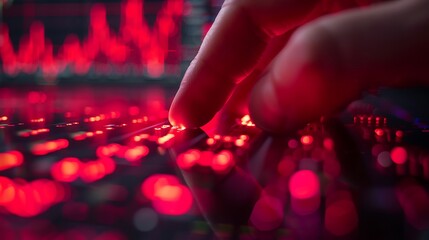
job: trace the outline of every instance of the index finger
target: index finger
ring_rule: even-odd
[[[240,0],[236,1],[226,1],[208,34],[205,38],[199,52],[188,69],[183,79],[179,90],[172,104],[169,117],[172,124],[189,127],[199,127],[208,122],[223,105],[233,90],[236,84],[249,75],[257,64],[260,56],[266,48],[268,42],[272,37],[283,33],[301,24],[313,15],[317,15],[315,5],[320,1],[314,0],[299,1],[295,0]]]

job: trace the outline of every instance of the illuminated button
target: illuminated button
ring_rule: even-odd
[[[397,164],[404,164],[406,162],[408,155],[406,150],[404,149],[406,148],[400,147],[398,146],[393,148],[390,153],[392,161],[396,163]]]
[[[311,145],[313,142],[313,137],[310,135],[305,135],[301,137],[301,143],[304,145]]]
[[[213,156],[211,166],[213,170],[219,173],[225,173],[229,171],[234,165],[234,160],[231,152],[226,150],[224,150]]]
[[[0,171],[3,170],[18,166],[20,166],[23,162],[23,154],[18,151],[8,151],[10,152],[0,153]]]
[[[289,183],[289,189],[293,197],[299,199],[304,199],[313,197],[319,194],[320,187],[319,182],[317,175],[313,172],[309,170],[301,170],[292,175],[292,176]]]

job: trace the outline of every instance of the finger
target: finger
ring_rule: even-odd
[[[232,92],[231,96],[218,113],[206,124],[202,127],[206,132],[210,132],[214,131],[218,134],[226,133],[230,130],[232,125],[236,124],[237,119],[249,113],[248,108],[248,101],[251,90],[267,66],[272,60],[283,48],[290,37],[293,31],[289,31],[289,32],[274,38],[270,41],[264,51],[261,55],[257,65],[254,68],[253,72],[238,84]]]
[[[299,1],[293,0],[254,0],[248,1],[227,1],[224,5],[211,29],[205,39],[198,54],[186,72],[180,88],[172,104],[169,117],[172,124],[192,127],[204,125],[223,105],[235,87],[235,85],[251,73],[258,62],[260,56],[265,49],[270,38],[283,33],[300,24],[308,18],[317,14],[312,11],[318,0]]]
[[[362,91],[371,87],[400,85],[412,85],[423,82],[407,81],[411,77],[419,79],[427,77],[429,64],[429,30],[428,1],[411,0],[385,3],[370,8],[350,11],[340,14],[326,17],[308,25],[297,31],[291,39],[288,45],[277,57],[271,68],[263,78],[255,87],[251,97],[250,110],[255,122],[269,131],[287,131],[300,127],[303,123],[314,120],[323,115],[330,114],[338,110],[354,99],[358,98]]]

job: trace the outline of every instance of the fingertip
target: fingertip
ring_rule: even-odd
[[[308,122],[315,120],[324,114],[329,114],[335,107],[337,100],[332,93],[337,88],[336,80],[337,68],[335,51],[331,49],[329,38],[316,34],[321,32],[314,29],[307,28],[296,33],[289,42],[285,49],[282,50],[266,73],[255,87],[252,92],[249,105],[250,113],[256,125],[267,131],[274,133],[286,133],[294,131],[303,126]]]
[[[280,134],[289,132],[295,129],[299,126],[299,122],[297,122],[293,115],[288,115],[288,111],[287,111],[281,107],[278,96],[273,83],[268,77],[263,77],[253,89],[250,97],[249,108],[250,115],[253,121],[257,126],[266,131],[276,134]]]
[[[177,126],[181,128],[197,128],[202,126],[209,121],[211,117],[201,111],[195,110],[199,108],[194,105],[186,103],[186,99],[182,99],[185,97],[176,96],[170,108],[168,117],[170,122],[173,126]]]

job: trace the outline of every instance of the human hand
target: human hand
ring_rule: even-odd
[[[243,102],[247,102],[247,96],[251,91],[249,103],[250,113],[257,125],[268,131],[285,131],[292,130],[323,115],[332,114],[360,96],[361,92],[370,88],[385,86],[404,86],[427,85],[429,81],[429,0],[402,0],[379,3],[363,8],[352,8],[361,5],[357,0],[353,1],[328,0],[324,1],[308,0],[238,0],[226,1],[213,26],[205,38],[198,54],[186,72],[180,88],[172,104],[169,117],[172,124],[198,128],[208,122],[224,106],[228,99],[233,110],[229,106],[229,112],[242,111],[236,108]],[[338,4],[343,4],[340,9],[350,9],[333,14],[338,8]]]

